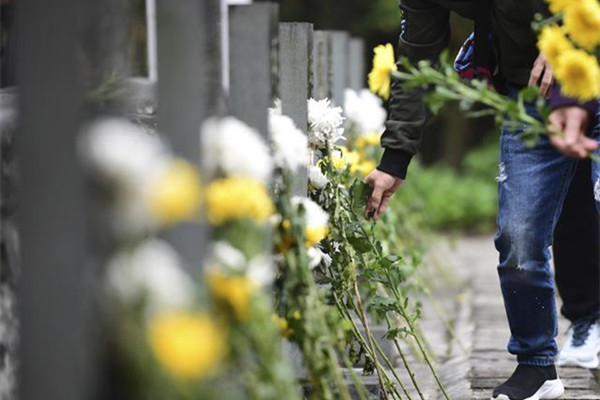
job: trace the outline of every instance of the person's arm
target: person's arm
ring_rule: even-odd
[[[405,91],[401,82],[393,80],[391,88],[391,97],[389,107],[389,114],[385,130],[381,139],[381,144],[384,148],[384,154],[377,169],[402,179],[406,178],[406,172],[411,159],[418,151],[424,126],[429,118],[429,112],[423,101],[425,91],[421,89]],[[411,63],[415,64],[422,60],[437,61],[441,53],[448,45],[450,35],[449,10],[423,0],[401,0],[402,18],[402,30],[398,45],[398,57],[406,57]],[[397,64],[399,70],[404,69],[399,59]]]
[[[365,212],[366,217],[377,220],[380,214],[385,212],[389,200],[405,179],[408,166],[412,158],[418,151],[424,126],[429,118],[429,113],[423,99],[425,91],[421,89],[405,91],[401,83],[392,80],[390,105],[386,128],[381,139],[381,144],[384,148],[384,153],[378,167],[365,177],[365,182],[371,186],[373,190],[368,200]],[[399,57],[405,57],[413,64],[423,60],[437,61],[443,49],[447,47],[450,35],[449,20],[449,11],[442,7],[432,4],[425,0],[400,0],[400,6],[402,13],[402,28],[397,51]],[[403,66],[398,59],[398,69],[402,70]]]

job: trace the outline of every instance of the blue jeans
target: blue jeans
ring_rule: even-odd
[[[542,366],[553,365],[558,350],[555,338],[558,330],[553,273],[550,267],[550,249],[554,229],[561,212],[563,203],[578,161],[562,155],[554,148],[547,137],[543,136],[534,148],[529,148],[518,139],[524,127],[515,130],[503,127],[501,137],[500,168],[498,179],[499,208],[498,231],[495,237],[495,245],[499,253],[498,273],[511,335],[508,345],[508,352],[517,355],[518,363]],[[596,205],[600,213],[600,165],[594,163],[590,184],[596,185]],[[600,127],[596,127],[591,135],[599,137]],[[534,111],[529,109],[530,114],[534,115]]]

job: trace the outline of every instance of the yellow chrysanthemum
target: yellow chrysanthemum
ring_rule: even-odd
[[[214,272],[210,272],[207,276],[208,285],[212,294],[219,303],[226,306],[234,313],[238,320],[245,321],[249,318],[250,312],[250,298],[254,289],[252,284],[246,277],[238,276],[228,276]]]
[[[571,50],[564,53],[560,59],[559,65],[555,72],[557,79],[562,84],[562,92],[568,96],[577,98],[583,101],[591,100],[600,96],[600,68],[595,57],[582,50]]]
[[[573,49],[573,46],[566,36],[563,30],[559,26],[553,25],[544,27],[538,39],[538,47],[540,50],[546,57],[553,69],[557,69],[559,62],[561,54],[562,55],[567,51]]]
[[[176,160],[165,171],[149,191],[147,198],[148,206],[151,211],[161,222],[169,224],[184,220],[195,215],[201,203],[201,196],[200,177],[193,165],[183,160]]]
[[[288,338],[293,334],[293,330],[290,328],[287,320],[276,315],[273,315],[273,320],[276,325],[279,328],[281,332],[284,337]]]
[[[326,237],[329,233],[329,228],[325,226],[310,226],[305,228],[306,243],[306,247],[310,247],[318,243]]]
[[[356,147],[360,149],[371,146],[376,146],[380,144],[380,139],[381,135],[377,132],[373,132],[363,136],[359,137],[356,141]]]
[[[564,26],[566,30],[570,35],[571,39],[575,41],[580,46],[589,50],[594,50],[600,43],[600,5],[597,0],[579,0],[575,1],[571,1],[569,6],[566,8],[564,16]]]
[[[332,157],[332,161],[333,167],[339,170],[345,169],[348,166],[352,167],[360,161],[360,156],[358,152],[349,150],[344,146],[338,146],[339,151],[334,151]]]
[[[212,224],[218,226],[233,220],[246,218],[261,222],[267,221],[273,214],[274,210],[273,204],[266,187],[262,182],[251,178],[241,177],[232,177],[215,181],[209,185],[206,191],[206,203],[208,220]]]
[[[353,166],[350,170],[352,172],[358,172],[363,176],[365,176],[375,169],[376,165],[375,161],[366,159],[368,160],[363,160]]]
[[[572,0],[546,0],[549,6],[550,11],[555,14],[565,11],[565,10],[572,2]]]
[[[373,67],[368,76],[369,86],[370,90],[387,100],[390,96],[391,74],[392,72],[397,70],[395,59],[394,49],[392,45],[388,43],[389,44],[377,46],[374,50]]]
[[[209,316],[200,314],[191,314],[183,312],[158,315],[151,320],[147,329],[147,334],[150,346],[155,357],[167,372],[177,380],[202,379],[214,371],[219,362],[224,356],[226,352],[226,345],[223,330],[219,328]]]

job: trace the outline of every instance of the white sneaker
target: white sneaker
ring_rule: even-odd
[[[600,332],[599,323],[594,320],[580,320],[572,324],[568,331],[566,342],[559,354],[557,364],[560,366],[574,366],[591,369],[599,368],[599,361],[598,354],[600,351]]]

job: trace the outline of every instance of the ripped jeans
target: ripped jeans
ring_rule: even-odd
[[[556,337],[558,330],[553,274],[549,262],[551,257],[550,248],[554,229],[561,212],[563,203],[578,161],[562,155],[554,148],[547,137],[543,136],[534,148],[529,148],[518,139],[523,129],[513,130],[503,127],[501,137],[500,168],[498,179],[499,208],[498,231],[495,237],[495,245],[499,253],[498,273],[511,335],[508,345],[508,352],[517,355],[518,363],[542,366],[552,365],[557,354]],[[600,213],[600,164],[593,163],[590,185],[595,185],[595,197],[597,209]],[[600,127],[596,127],[591,134],[594,138],[600,138]]]

